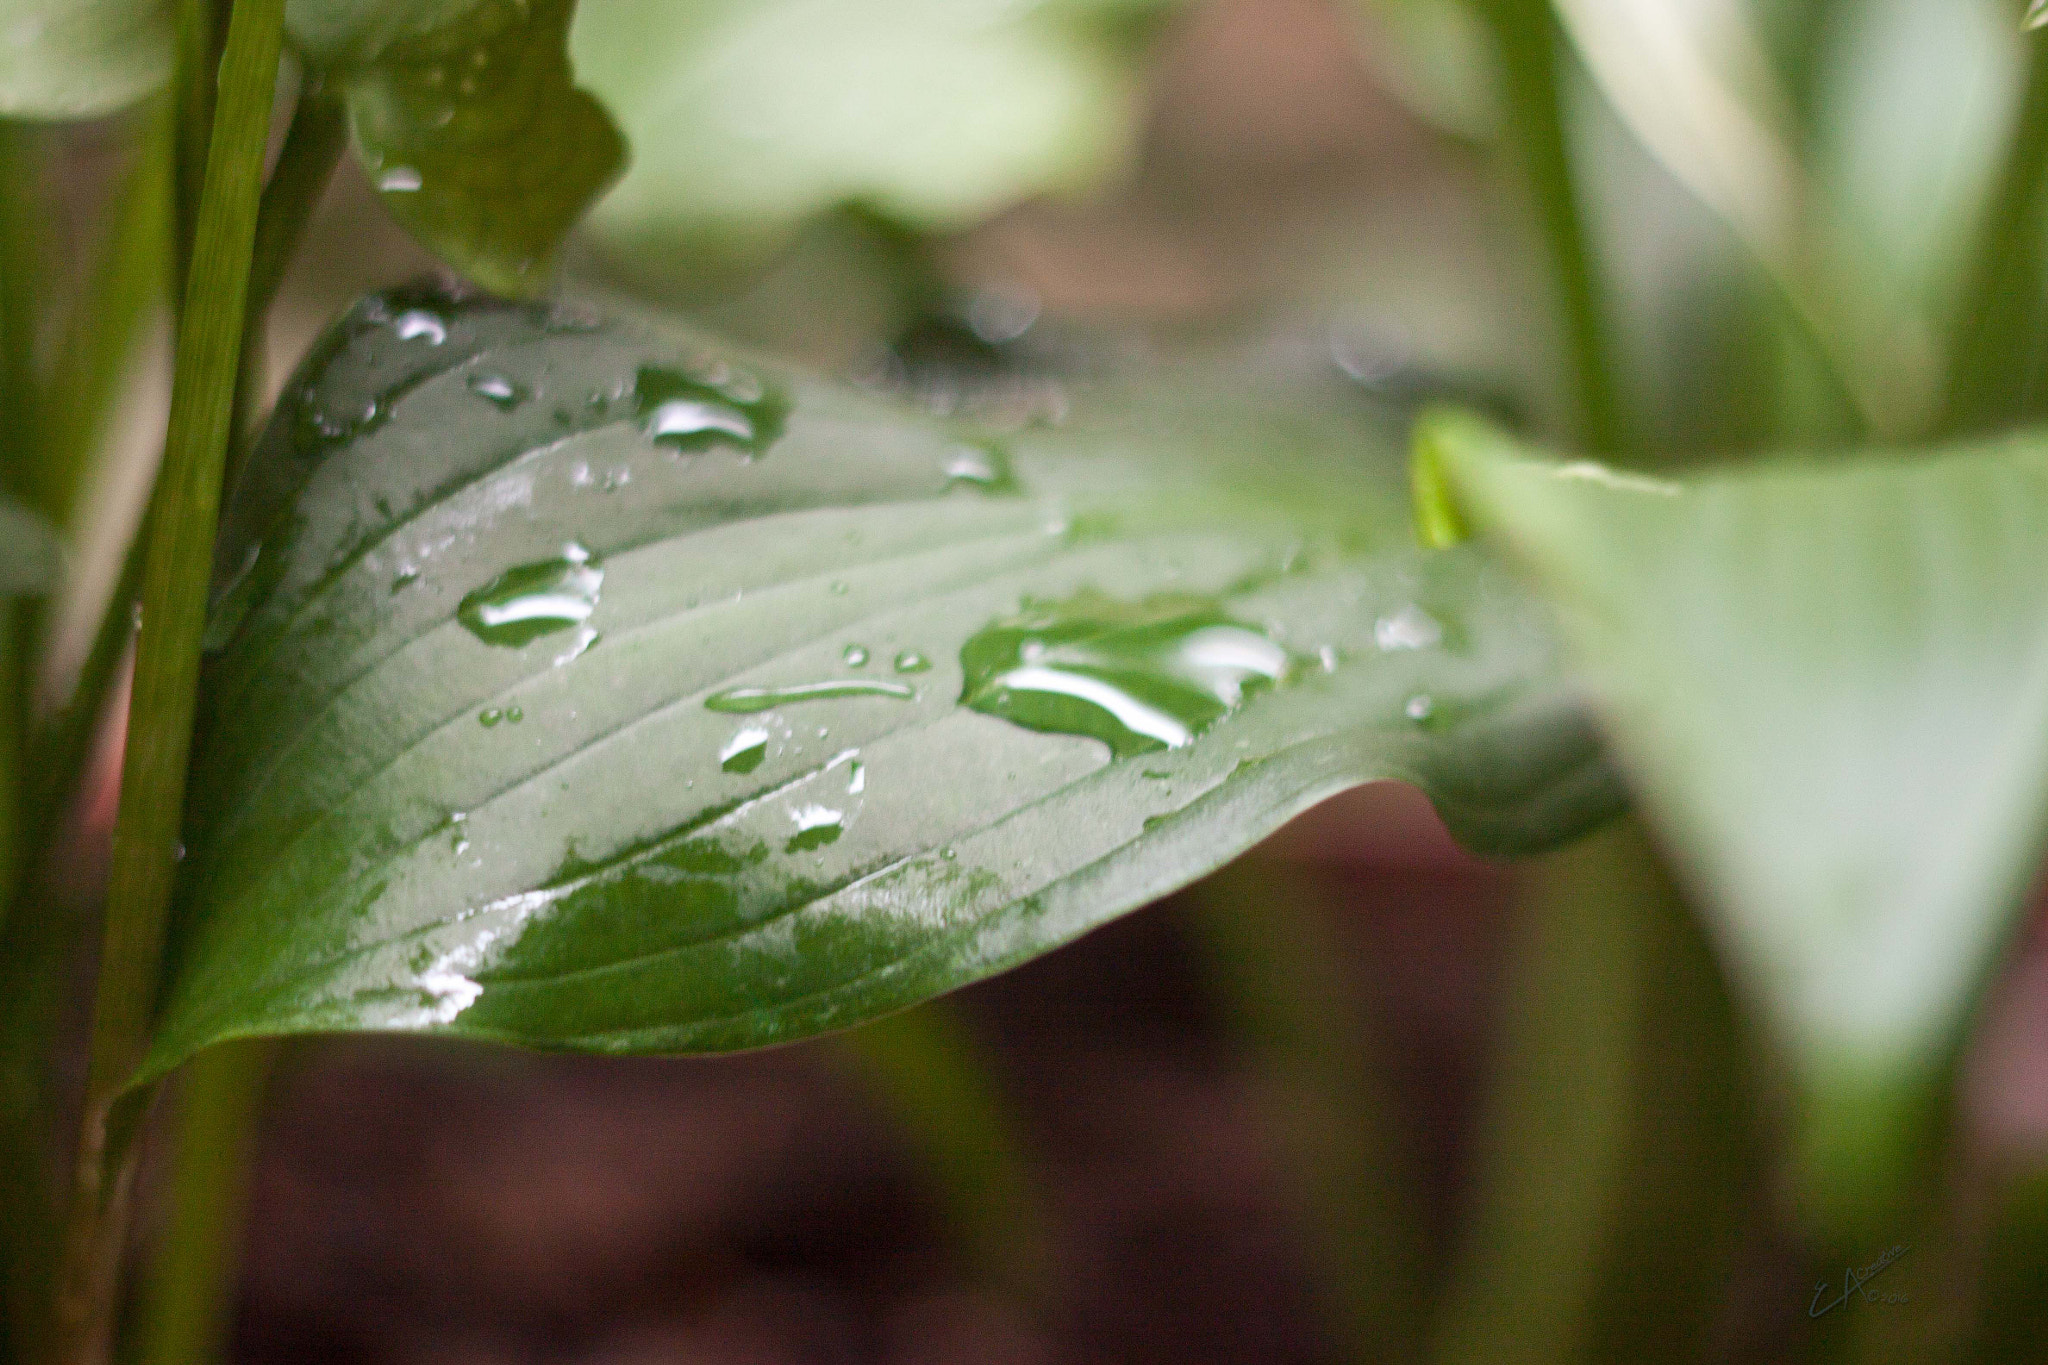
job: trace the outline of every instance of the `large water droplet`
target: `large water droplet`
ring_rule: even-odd
[[[441,346],[447,341],[447,328],[445,323],[438,315],[423,309],[414,309],[402,313],[394,319],[393,328],[396,335],[401,341],[423,340],[430,346]]]
[[[766,759],[771,736],[767,730],[756,727],[747,727],[737,732],[718,753],[722,770],[729,773],[750,773]]]
[[[1088,736],[1106,742],[1117,757],[1184,746],[1256,692],[1285,680],[1293,664],[1285,650],[1268,637],[1227,617],[1213,600],[1173,594],[1129,604],[1090,590],[1065,602],[1028,604],[1018,616],[990,624],[962,647],[964,705],[1037,731]]]
[[[650,366],[639,369],[635,387],[638,416],[649,441],[680,451],[699,451],[723,444],[737,446],[751,454],[763,454],[781,434],[787,411],[787,402],[748,375],[744,384],[731,374],[699,378],[672,369]]]
[[[813,850],[834,843],[844,831],[844,812],[819,805],[808,805],[790,813],[798,831],[788,842],[786,848],[791,853]]]
[[[727,689],[707,697],[704,703],[707,709],[723,713],[750,714],[765,711],[781,705],[824,700],[873,697],[900,700],[915,700],[915,690],[905,684],[858,679],[843,679],[776,687],[746,687]]]
[[[605,572],[582,546],[570,543],[557,558],[515,566],[464,598],[458,609],[458,619],[476,637],[489,645],[518,648],[549,634],[581,625],[591,616],[597,605]]]

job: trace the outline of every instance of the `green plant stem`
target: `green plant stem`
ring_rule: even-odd
[[[232,0],[177,0],[175,41],[178,78],[173,87],[173,303],[181,306],[188,293],[187,271],[195,258],[200,206],[215,120],[218,82],[212,78],[222,62],[226,19]]]
[[[1731,1009],[1705,945],[1637,827],[1625,822],[1547,860],[1533,873],[1502,1013],[1506,1034],[1483,1117],[1464,1261],[1446,1297],[1433,1357],[1441,1365],[1486,1365],[1508,1358],[1530,1365],[1586,1360],[1691,1361],[1707,1357],[1708,1333],[1725,1296],[1750,1172],[1748,1140],[1739,1120],[1747,1087]]]
[[[230,430],[266,144],[282,42],[284,0],[239,0],[233,5],[180,328],[165,454],[146,551],[140,634],[93,1025],[86,1095],[60,1271],[53,1359],[67,1365],[87,1365],[103,1357],[112,1316],[115,1274],[125,1226],[125,1197],[144,1098],[123,1093],[146,1044],[154,1010],[182,811],[212,548]]]
[[[156,1243],[138,1310],[136,1360],[142,1365],[211,1365],[220,1359],[231,1317],[239,1245],[244,1225],[262,1098],[275,1056],[276,1043],[260,1040],[230,1043],[203,1052],[183,1070],[174,1086],[168,1217]]]
[[[1624,454],[1630,449],[1630,433],[1620,398],[1604,293],[1589,240],[1567,139],[1562,78],[1563,41],[1548,0],[1476,0],[1477,11],[1493,32],[1510,138],[1519,156],[1521,172],[1533,200],[1564,320],[1579,423],[1578,438],[1597,454]]]
[[[1397,1109],[1356,994],[1343,977],[1321,890],[1299,869],[1241,861],[1196,888],[1194,922],[1215,982],[1249,1056],[1268,1127],[1283,1157],[1323,1265],[1327,1311],[1354,1361],[1390,1365],[1423,1358],[1422,1246],[1412,1158],[1395,1117]]]
[[[2019,421],[2027,404],[2031,379],[2041,366],[2044,296],[2048,296],[2048,261],[2044,261],[2044,215],[2048,215],[2048,42],[2035,34],[2028,43],[2030,54],[2025,89],[1996,189],[1991,198],[1972,258],[1952,353],[1944,428],[1957,433],[1995,429]]]
[[[970,1260],[982,1277],[1028,1303],[1044,1296],[1049,1279],[1051,1242],[1044,1198],[1029,1173],[1013,1117],[969,1029],[949,1002],[937,1001],[871,1023],[841,1036],[835,1043],[903,1127],[935,1181],[949,1221],[962,1237]]]

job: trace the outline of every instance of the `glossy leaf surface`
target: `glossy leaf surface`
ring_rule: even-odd
[[[576,87],[564,45],[575,0],[441,0],[425,5],[400,5],[387,0],[295,0],[288,11],[294,42],[346,98],[357,156],[392,214],[427,247],[469,277],[498,294],[531,295],[546,284],[559,242],[625,162],[624,143],[595,99]]]
[[[168,79],[173,61],[172,6],[169,0],[6,0],[0,7],[0,116],[37,120],[75,120],[99,117],[119,111],[158,89]]]
[[[16,504],[0,497],[0,595],[18,595],[43,592],[54,586],[61,566],[61,552],[58,538],[41,518]]]
[[[595,321],[411,293],[359,305],[290,387],[230,515],[194,810],[179,966],[152,1069],[233,1034],[356,1029],[432,1031],[594,1051],[719,1050],[783,1041],[894,1010],[1033,956],[1210,871],[1319,798],[1379,776],[1420,780],[1466,838],[1501,851],[1547,844],[1612,811],[1615,789],[1551,664],[1543,620],[1476,556],[1417,551],[1397,492],[1396,433],[1347,391],[1211,385],[1087,401],[1067,425],[988,436],[862,392],[778,374],[647,323]]]
[[[1462,524],[1505,547],[1558,607],[1565,636],[1593,677],[1620,760],[1649,815],[1708,897],[1733,975],[1760,1004],[1807,1090],[1807,1161],[1824,1213],[1852,1207],[1902,1174],[1973,1000],[2014,921],[2041,854],[2048,784],[2048,444],[2038,435],[1932,454],[1874,456],[1830,466],[1762,465],[1676,483],[1534,458],[1473,419],[1446,416],[1423,429],[1418,480],[1444,499],[1428,523],[1444,534]]]
[[[1089,186],[1129,156],[1139,110],[1129,31],[1134,21],[1171,6],[1172,0],[906,0],[610,0],[579,11],[572,40],[577,67],[626,132],[635,152],[626,176],[594,214],[593,227],[606,252],[643,280],[659,284],[711,262],[750,264],[783,247],[806,219],[854,203],[912,231],[955,230],[1027,196]]]

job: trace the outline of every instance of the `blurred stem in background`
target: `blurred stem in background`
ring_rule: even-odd
[[[1394,1365],[1421,1361],[1423,1310],[1422,1230],[1413,1157],[1400,1117],[1405,1110],[1387,1081],[1373,1029],[1341,967],[1346,958],[1332,931],[1330,899],[1308,871],[1283,864],[1238,862],[1195,887],[1193,923],[1213,981],[1236,1026],[1268,1127],[1295,1188],[1296,1203],[1314,1245],[1332,1326],[1354,1362]]]
[[[834,1046],[897,1122],[920,1156],[971,1265],[985,1281],[1029,1304],[1042,1303],[1050,1287],[1052,1234],[1045,1196],[1033,1178],[1019,1138],[1020,1127],[974,1035],[954,1004],[941,999],[863,1026],[836,1038]]]
[[[1522,1365],[1590,1360],[1689,1361],[1711,1357],[1743,1223],[1743,1203],[1756,1184],[1752,1085],[1729,999],[1698,925],[1674,890],[1639,827],[1627,820],[1537,864],[1528,875],[1499,1013],[1503,1030],[1478,1136],[1461,1267],[1448,1287],[1433,1356],[1438,1365],[1493,1365],[1508,1342]]]
[[[1570,156],[1565,121],[1563,73],[1568,51],[1548,0],[1473,0],[1494,37],[1505,116],[1505,136],[1518,157],[1521,174],[1533,199],[1564,325],[1578,421],[1578,438],[1592,453],[1617,457],[1632,450],[1632,434],[1620,396],[1611,321],[1587,232],[1582,194]]]
[[[141,1365],[210,1365],[224,1358],[234,1304],[238,1265],[263,1098],[278,1047],[273,1041],[236,1042],[207,1050],[182,1069],[172,1087],[169,1153],[171,1177],[167,1220],[157,1236],[134,1327],[135,1350],[121,1355]]]

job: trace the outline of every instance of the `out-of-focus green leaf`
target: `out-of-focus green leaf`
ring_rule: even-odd
[[[420,6],[391,0],[295,0],[288,12],[296,47],[345,95],[357,155],[393,215],[436,254],[485,287],[504,295],[531,295],[546,285],[558,243],[624,164],[625,147],[600,105],[575,85],[565,46],[575,0],[439,0]]]
[[[1706,895],[1733,978],[1761,1007],[1804,1087],[1802,1160],[1816,1210],[1832,1221],[1878,1207],[1921,1156],[1926,1123],[1973,999],[2004,940],[2039,858],[2048,794],[2048,442],[2037,436],[1913,457],[1872,456],[1846,465],[1752,467],[1675,483],[1532,457],[1476,420],[1448,415],[1428,421],[1418,440],[1419,486],[1454,509],[1430,523],[1453,534],[1463,525],[1506,550],[1560,611],[1564,636],[1591,673],[1617,753],[1646,811]]]
[[[826,210],[855,204],[913,231],[955,230],[1030,195],[1089,187],[1129,158],[1138,108],[1131,30],[1174,0],[612,0],[580,10],[571,42],[578,69],[627,133],[634,164],[592,217],[605,254],[645,285],[674,288],[733,265],[755,265],[786,245],[805,221]]]
[[[173,60],[170,0],[0,0],[0,117],[42,120],[78,120],[104,116],[129,106],[159,88],[168,78]]]
[[[1464,836],[1500,850],[1544,845],[1613,810],[1615,788],[1552,661],[1544,620],[1476,555],[1424,556],[1408,532],[1393,427],[1344,392],[1242,378],[1079,401],[1068,424],[991,437],[855,391],[777,373],[651,323],[592,320],[416,293],[376,297],[354,309],[290,386],[228,518],[205,733],[193,782],[192,868],[153,1073],[233,1035],[367,1029],[430,1032],[596,1051],[719,1050],[782,1041],[889,1012],[1026,959],[1208,872],[1328,793],[1388,775],[1421,782]]]
[[[61,552],[57,536],[40,517],[8,500],[0,499],[0,597],[42,593],[54,587],[61,564]]]
[[[1351,7],[1362,26],[1366,57],[1375,75],[1423,118],[1454,134],[1473,140],[1489,138],[1496,131],[1499,117],[1493,86],[1492,54],[1488,37],[1465,0],[1356,0]]]
[[[2012,0],[1949,0],[1933,7],[1914,0],[1865,0],[1840,6],[1816,73],[1813,150],[1815,177],[1866,250],[1872,283],[1936,318],[1947,319],[1954,309],[1970,249],[2018,103],[2026,41],[2014,24]]]
[[[1721,218],[1774,279],[1813,334],[1870,427],[1884,434],[1916,431],[1928,421],[1938,394],[1934,337],[1919,307],[1869,265],[1870,247],[1825,194],[1799,153],[1802,142],[1749,7],[1741,0],[1556,0],[1556,10],[1587,68],[1623,121],[1667,170]]]

